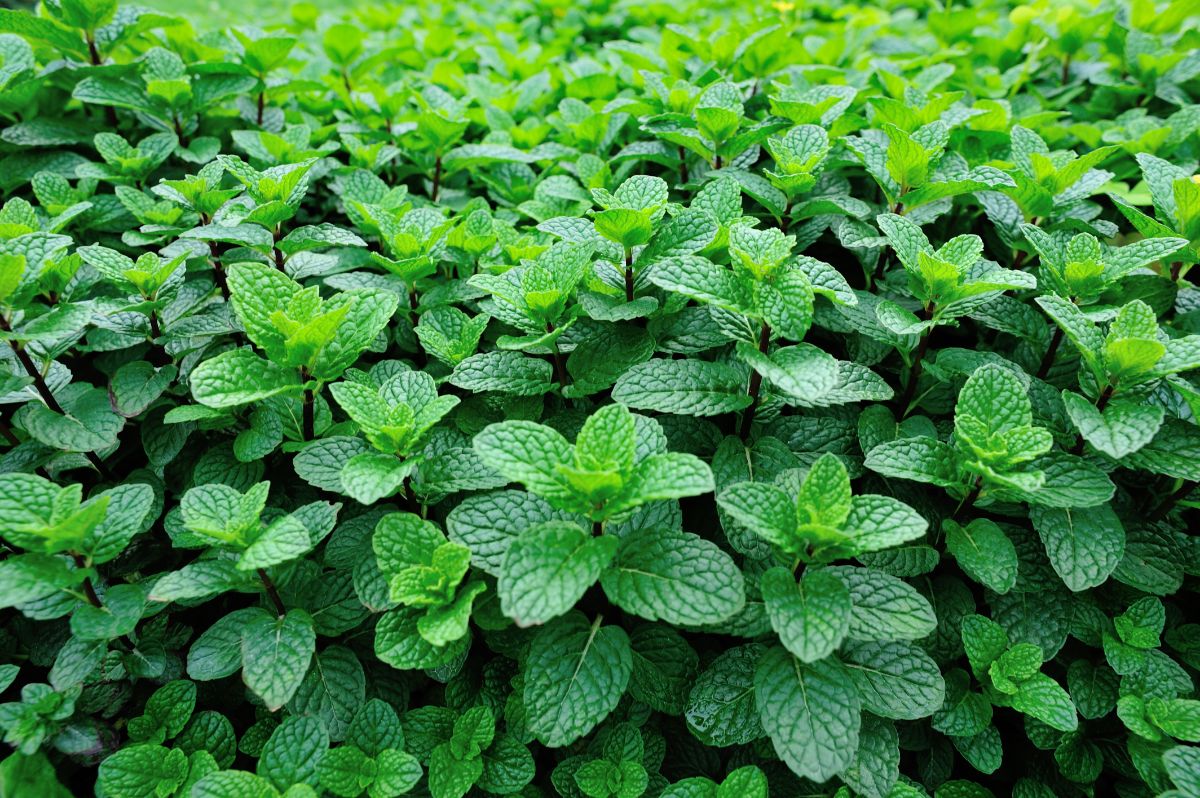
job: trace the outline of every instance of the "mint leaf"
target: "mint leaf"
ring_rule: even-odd
[[[716,746],[728,746],[748,743],[763,736],[765,732],[760,720],[755,691],[755,669],[766,648],[759,644],[750,644],[729,649],[716,658],[695,681],[688,696],[684,715],[689,729],[697,738],[706,744]]]
[[[520,627],[541,624],[570,610],[596,580],[617,551],[619,541],[613,536],[591,537],[580,527],[565,523],[548,523],[530,529],[514,539],[508,548],[499,572],[497,590],[504,613],[515,620]]]
[[[963,526],[950,519],[943,522],[947,548],[968,575],[990,589],[1001,594],[1006,593],[1015,586],[1018,575],[1018,555],[1013,543],[996,523],[986,519],[976,519]]]
[[[763,574],[760,581],[760,587],[771,624],[786,649],[805,663],[815,662],[828,656],[838,647],[849,631],[852,606],[849,591],[839,579],[821,570],[806,571],[798,582],[787,569],[776,567]]]
[[[845,585],[849,592],[852,605],[848,635],[850,639],[867,641],[880,640],[919,640],[932,632],[936,625],[936,617],[928,601],[910,585],[881,571],[868,568],[841,566],[827,569]]]
[[[634,532],[623,537],[609,566],[602,572],[600,580],[606,594],[613,603],[626,611],[650,620],[661,620],[680,625],[717,624],[741,610],[745,602],[743,579],[732,558],[713,544],[695,535],[664,529],[649,529]]]
[[[672,360],[654,359],[630,368],[617,382],[613,389],[613,399],[635,409],[694,416],[710,416],[739,410],[749,406],[752,400],[746,393],[743,377],[730,367],[722,364],[687,360]]]
[[[628,636],[618,627],[601,625],[601,618],[589,623],[581,613],[573,612],[545,626],[533,639],[524,672],[524,704],[528,713],[527,723],[531,732],[551,748],[568,745],[590,731],[613,711],[628,685],[632,669]]]
[[[1102,413],[1089,401],[1071,391],[1064,391],[1063,401],[1071,420],[1085,440],[1110,457],[1119,459],[1139,450],[1152,440],[1162,424],[1164,413],[1160,407],[1121,400],[1109,404]]]
[[[825,781],[850,765],[858,745],[861,722],[859,696],[844,670],[835,660],[827,659],[807,664],[798,661],[782,648],[772,648],[764,653],[754,676],[754,688],[764,730],[770,737],[776,752],[795,774],[818,781]]]
[[[1043,543],[1052,566],[1070,590],[1079,591],[1102,584],[1121,562],[1125,549],[1125,532],[1118,517],[1107,506],[1084,510],[1041,508],[1034,508],[1031,513],[1031,520]]]
[[[247,686],[273,710],[282,707],[296,692],[309,668],[315,649],[315,637],[311,617],[302,610],[290,610],[285,616],[276,618],[265,612],[251,616],[242,629],[242,649],[243,675]]]
[[[921,649],[910,643],[895,641],[884,643],[862,643],[851,645],[845,650],[846,668],[860,696],[865,709],[878,716],[897,719],[911,720],[929,716],[942,707],[945,694],[945,685],[936,663]]]

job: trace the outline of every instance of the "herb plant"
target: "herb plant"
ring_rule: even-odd
[[[1189,0],[971,0],[965,4],[517,2],[297,5],[220,28],[205,8],[156,10],[109,0],[44,0],[35,8],[0,10],[0,728],[0,798],[395,798],[641,798],[1200,797],[1200,617],[1195,614],[1200,455],[1200,14]]]

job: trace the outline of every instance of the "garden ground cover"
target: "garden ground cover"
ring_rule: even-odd
[[[0,14],[0,630],[0,798],[545,797],[576,798],[953,798],[1089,796],[1200,798],[1200,622],[1195,613],[1200,377],[1200,14],[1189,0],[1012,4],[535,2],[237,7],[60,0]]]

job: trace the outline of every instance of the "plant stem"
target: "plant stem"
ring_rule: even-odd
[[[12,446],[16,446],[20,444],[20,440],[16,436],[7,420],[8,419],[0,419],[0,433]]]
[[[265,104],[265,92],[261,91],[257,94],[256,124],[261,127],[263,123]]]
[[[877,260],[876,266],[871,279],[872,283],[879,281],[883,277],[890,262],[892,252],[890,249],[886,249]]]
[[[598,537],[602,535],[604,530],[604,522],[599,520],[593,521],[593,536]]]
[[[553,360],[556,376],[561,389],[570,384],[570,377],[566,370],[564,361],[558,344],[557,337],[551,343]],[[547,333],[553,333],[555,329],[552,323],[547,322],[546,327]]]
[[[285,272],[285,259],[284,255],[277,245],[283,236],[281,224],[277,224],[272,231],[272,253],[275,267],[281,272]]]
[[[93,583],[89,577],[85,577],[81,585],[83,590],[85,600],[93,607],[99,609],[103,609],[104,605],[97,593]],[[81,569],[88,567],[87,562],[84,556],[80,554],[72,552],[71,555],[77,566]],[[127,635],[122,634],[118,639],[126,645],[131,651],[136,648],[136,643]]]
[[[151,337],[152,341],[156,341],[161,335],[161,330],[156,311],[151,310],[148,315]]]
[[[305,441],[312,441],[315,437],[315,395],[314,390],[305,386],[302,403],[302,436]],[[301,378],[304,383],[308,382],[310,378],[307,369],[301,367]]]
[[[632,250],[629,246],[625,247],[624,264],[624,282],[626,302],[632,302],[634,299],[634,280]]]
[[[409,285],[410,322],[415,329],[419,320],[419,315],[417,310],[419,306],[420,300],[415,282]]]
[[[223,266],[220,261],[218,247],[216,241],[209,241],[210,258],[214,271],[215,280],[221,292],[223,299],[228,300],[230,296],[226,275]]]
[[[1102,413],[1105,408],[1112,397],[1116,387],[1111,383],[1105,386],[1095,405],[1097,410]],[[1074,445],[1070,451],[1071,454],[1078,455],[1082,455],[1085,445],[1084,435],[1078,434]]]
[[[36,389],[49,409],[61,415],[66,415],[64,410],[53,395],[42,374],[33,362],[28,353],[19,342],[9,340],[10,345],[28,374],[33,380]]]
[[[909,405],[913,399],[919,379],[923,369],[923,360],[927,352],[933,328],[928,328],[922,334],[910,366],[908,379],[898,406],[903,415],[907,415]],[[926,305],[918,315],[926,322],[933,317],[933,305]]]
[[[96,608],[102,608],[103,604],[97,594],[90,577],[85,577],[82,584],[83,591],[86,599],[89,604]]]
[[[678,153],[680,162],[679,169],[680,183],[681,185],[686,184],[689,180],[689,174],[686,162],[686,150],[681,144],[678,148]]]
[[[740,421],[739,436],[743,441],[747,440],[759,403],[762,378],[760,373],[752,367],[748,387],[748,394],[751,398],[751,403]],[[771,332],[769,324],[764,321],[760,329],[759,350],[764,356],[768,354]]]
[[[971,510],[982,492],[983,484],[983,478],[977,476],[971,490],[955,510],[952,516],[952,520],[958,520]]]
[[[409,511],[423,518],[427,515],[426,507],[418,502],[412,489],[411,485],[411,481],[409,477],[405,477],[403,481],[403,492],[407,507]]]
[[[1045,379],[1049,373],[1053,365],[1057,351],[1064,337],[1064,333],[1063,328],[1056,326],[1048,347],[1041,361],[1036,375],[1038,379]]]
[[[86,42],[88,49],[91,64],[98,67],[102,62],[92,31],[86,31],[85,36]]]
[[[61,415],[67,415],[62,407],[52,393],[42,374],[20,342],[9,339],[10,346],[27,373],[33,381],[35,387],[48,409]],[[103,478],[108,480],[111,476],[103,462],[96,453],[88,451],[83,454]],[[4,332],[11,332],[11,326],[7,318],[0,316],[0,329]]]
[[[1148,516],[1149,520],[1154,521],[1159,521],[1166,517],[1178,502],[1186,498],[1197,485],[1197,482],[1190,480],[1184,480],[1181,486],[1173,492],[1153,511]]]
[[[443,167],[441,153],[435,157],[435,164],[431,195],[431,200],[436,203],[439,199],[440,191],[440,187]]]
[[[9,338],[9,345],[33,381],[35,386],[48,408],[57,413],[65,415],[65,412],[50,390],[41,372],[34,363],[22,343]],[[10,333],[12,329],[7,318],[0,317],[0,330]]]
[[[1066,85],[1070,77],[1071,56],[1069,53],[1064,56],[1060,76],[1060,83]]]
[[[266,590],[280,617],[286,615],[287,610],[275,585],[264,568],[257,568],[256,572],[261,582]]]

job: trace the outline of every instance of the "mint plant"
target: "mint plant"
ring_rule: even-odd
[[[890,4],[484,3],[390,7],[43,0],[0,10],[0,730],[0,797],[197,798],[546,798],[955,798],[1085,796],[1200,798],[1200,623],[1192,614],[1200,475],[1200,174],[1200,19],[1189,2]]]

